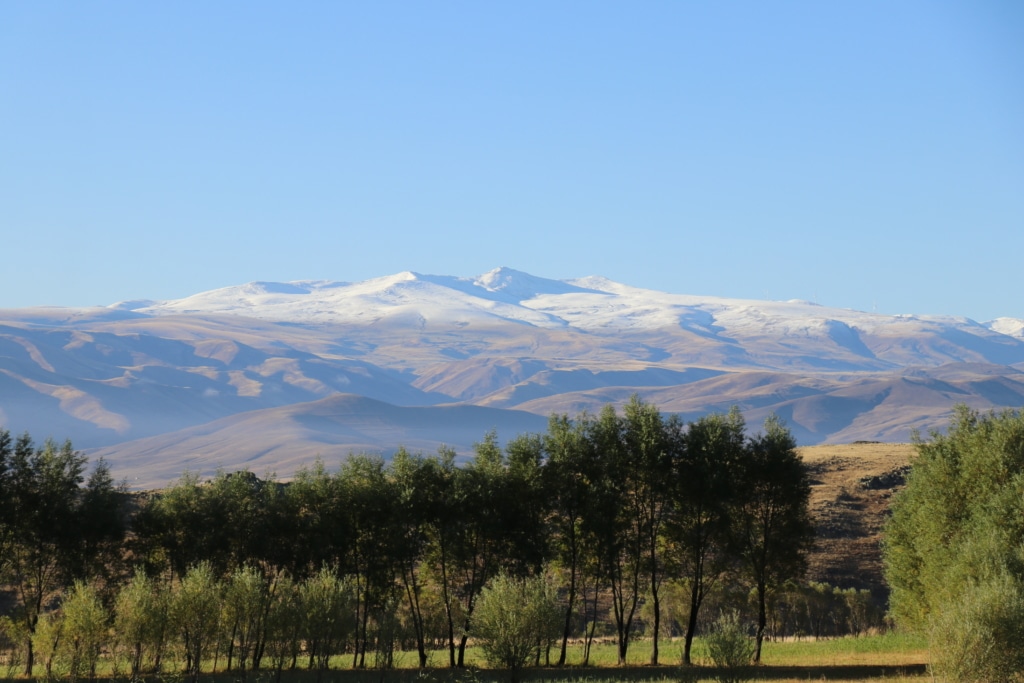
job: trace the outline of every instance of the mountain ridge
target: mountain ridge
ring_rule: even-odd
[[[197,457],[175,433],[249,414],[249,430],[279,433],[284,427],[272,424],[276,410],[310,410],[331,396],[355,394],[373,401],[382,414],[394,407],[477,406],[500,411],[526,411],[545,419],[549,413],[599,409],[604,403],[620,404],[634,393],[686,418],[736,405],[746,410],[753,428],[770,411],[785,417],[803,445],[850,440],[908,440],[913,430],[941,429],[955,402],[981,409],[1019,408],[1024,402],[1024,321],[1002,317],[984,324],[956,316],[916,315],[887,316],[799,301],[766,301],[694,296],[644,290],[596,276],[554,281],[506,267],[473,277],[425,275],[408,271],[360,282],[305,280],[282,283],[256,281],[166,301],[136,300],[83,309],[52,307],[0,310],[0,426],[73,441],[90,452],[107,454],[113,465],[131,460],[142,439],[163,437],[161,448],[145,450],[158,470]],[[354,448],[389,449],[385,442],[355,438],[345,445],[325,433],[326,457],[337,458]],[[316,441],[297,416],[286,421],[295,440]],[[451,445],[464,454],[479,437],[460,432]],[[192,434],[189,448],[223,452]],[[252,454],[239,451],[238,463],[250,462]]]

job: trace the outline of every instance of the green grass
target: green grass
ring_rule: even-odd
[[[762,658],[765,664],[781,666],[808,665],[812,664],[827,665],[840,665],[866,663],[883,664],[900,664],[923,663],[927,656],[927,640],[922,636],[893,632],[887,634],[858,637],[848,637],[815,641],[811,640],[768,642],[764,644]]]
[[[815,640],[766,641],[763,645],[762,658],[764,664],[772,666],[848,665],[857,664],[898,665],[925,663],[928,643],[924,637],[903,633],[891,632],[882,635]],[[610,643],[596,643],[591,650],[590,666],[601,668],[617,667],[617,647]],[[663,638],[659,644],[659,664],[675,666],[682,663],[683,640]],[[627,666],[641,667],[650,665],[651,640],[640,639],[629,644]],[[694,643],[691,655],[694,662],[711,665],[703,640],[698,638]],[[569,645],[566,664],[578,667],[583,661],[583,645]],[[486,668],[482,653],[476,648],[469,647],[467,651],[467,664],[475,667]],[[448,661],[446,652],[435,658],[432,665],[443,665]],[[552,662],[557,660],[558,651],[553,649],[551,655]]]
[[[923,680],[928,647],[924,638],[898,633],[823,640],[765,642],[763,650],[763,666],[754,670],[752,680],[773,681],[890,681]],[[660,648],[661,667],[649,667],[651,641],[642,639],[630,644],[627,667],[618,667],[615,644],[608,643],[594,644],[590,666],[581,668],[582,645],[570,647],[567,668],[544,667],[523,671],[522,680],[549,683],[612,683],[618,681],[645,683],[699,683],[716,680],[701,640],[695,642],[693,656],[698,666],[684,672],[681,666],[682,639],[663,639]],[[428,671],[417,671],[415,653],[401,653],[396,659],[397,669],[391,671],[351,670],[351,655],[336,658],[332,663],[333,669],[323,673],[320,683],[490,683],[508,680],[506,672],[489,670],[479,649],[470,647],[466,654],[467,670],[453,670],[447,667],[447,650],[432,652]],[[316,683],[318,674],[301,669],[293,672],[283,671],[282,683]],[[242,675],[236,671],[203,675],[202,683],[243,683]],[[148,683],[185,683],[183,673],[172,671],[159,676],[147,677]],[[273,671],[248,672],[245,683],[276,683]],[[103,679],[119,682],[126,678],[100,674]],[[552,661],[557,659],[557,650],[552,650]],[[108,662],[101,670],[109,673]]]

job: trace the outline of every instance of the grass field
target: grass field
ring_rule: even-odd
[[[749,671],[750,681],[838,681],[842,682],[923,680],[926,676],[927,646],[923,638],[890,633],[882,635],[815,641],[766,642],[763,651],[763,664]],[[698,665],[684,670],[680,665],[682,641],[665,639],[661,645],[661,666],[649,666],[650,642],[641,639],[631,644],[628,667],[617,667],[614,644],[596,644],[592,651],[591,666],[581,668],[582,646],[571,648],[569,654],[570,666],[530,668],[522,672],[521,681],[560,683],[611,683],[617,681],[645,683],[700,683],[717,680],[715,668],[711,667],[701,641],[695,643],[694,658]],[[508,680],[507,672],[488,669],[478,648],[468,648],[466,670],[447,669],[447,652],[434,652],[428,670],[417,671],[415,653],[399,653],[394,670],[351,670],[351,656],[339,658],[320,678],[319,683],[488,683]],[[206,683],[276,683],[273,671],[248,672],[244,680],[240,672],[206,673],[201,680]],[[281,683],[318,683],[317,672],[301,670],[282,674]],[[184,673],[172,671],[147,678],[147,683],[185,683]],[[117,682],[125,678],[102,673],[98,678]],[[8,678],[1,681],[29,681],[24,678]]]

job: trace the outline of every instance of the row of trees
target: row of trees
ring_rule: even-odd
[[[353,665],[365,667],[367,654],[377,650],[382,627],[401,613],[422,667],[440,627],[450,666],[462,666],[482,590],[499,573],[509,578],[549,575],[557,578],[560,609],[556,662],[564,665],[569,637],[583,635],[588,648],[608,612],[621,663],[636,632],[640,610],[646,611],[652,663],[658,663],[665,587],[686,587],[685,658],[687,662],[707,597],[726,587],[753,597],[758,657],[774,596],[787,581],[800,576],[813,533],[808,514],[809,482],[788,429],[771,417],[757,436],[747,437],[742,414],[710,415],[687,424],[634,397],[621,414],[608,406],[598,415],[552,416],[546,434],[517,436],[502,449],[493,433],[486,435],[467,464],[457,467],[455,454],[446,448],[431,456],[400,451],[390,460],[353,455],[332,473],[319,462],[285,485],[244,473],[223,474],[204,484],[190,474],[166,491],[150,495],[131,516],[131,535],[125,541],[126,518],[114,502],[124,500],[102,465],[83,487],[81,458],[76,460],[75,487],[65,498],[82,509],[91,498],[109,501],[111,513],[102,542],[93,542],[81,557],[89,561],[61,569],[60,580],[91,577],[108,607],[131,585],[132,566],[180,591],[200,566],[219,581],[231,581],[242,572],[258,578],[266,595],[283,585],[303,586],[326,571],[348,586]],[[32,607],[19,596],[17,612],[31,634],[60,581],[55,578]],[[4,538],[26,550],[32,543],[20,533],[20,503],[13,502],[3,518]],[[121,569],[109,548],[123,549]],[[14,481],[0,471],[0,487]],[[49,445],[32,453],[58,450]]]
[[[137,571],[128,582],[116,587],[109,602],[90,584],[77,580],[63,597],[61,609],[44,616],[31,638],[49,679],[61,673],[73,680],[94,675],[101,652],[110,652],[115,672],[139,681],[145,672],[162,670],[164,660],[184,661],[186,675],[197,681],[203,662],[224,658],[226,668],[240,673],[244,681],[249,671],[267,667],[280,674],[285,667],[296,668],[300,655],[308,659],[308,668],[322,674],[331,658],[340,655],[354,634],[356,587],[327,567],[297,583],[284,574],[268,584],[261,570],[246,565],[221,578],[206,561],[198,563],[172,584]]]
[[[271,670],[279,681],[284,670],[303,666],[321,679],[331,661],[350,651],[356,636],[355,605],[357,598],[355,584],[326,567],[298,583],[285,574],[268,583],[260,570],[246,565],[222,579],[203,561],[174,583],[148,576],[140,569],[106,601],[94,585],[77,580],[63,595],[60,610],[44,613],[31,640],[47,679],[94,677],[101,654],[105,653],[114,674],[141,681],[147,672],[163,670],[165,662],[184,663],[185,673],[195,681],[204,661],[215,669],[221,665],[245,681],[252,670]],[[523,665],[540,659],[561,636],[562,605],[557,575],[549,571],[542,575],[517,578],[501,572],[483,588],[474,617],[473,636],[491,664],[512,670],[514,680]],[[841,590],[822,583],[790,584],[773,597],[771,628],[777,633],[798,630],[818,638],[862,631],[879,618],[868,591]],[[395,662],[396,649],[406,644],[407,624],[402,623],[403,611],[387,608],[375,614],[368,642],[374,668],[390,668]],[[741,595],[715,595],[719,609],[706,619],[705,633],[713,637],[719,614],[739,618],[745,605]],[[0,626],[0,660],[6,661],[10,678],[20,663],[17,649],[2,641],[25,627],[9,622]],[[442,641],[442,620],[436,608],[426,631]],[[672,590],[668,591],[669,604],[677,602]]]

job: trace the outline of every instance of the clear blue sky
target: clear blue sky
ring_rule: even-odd
[[[1013,0],[738,2],[247,2],[6,2],[0,8],[0,307],[107,304],[126,298],[171,298],[251,280],[331,279],[352,281],[403,271],[470,276],[504,265],[555,279],[600,274],[632,285],[682,293],[776,299],[801,298],[835,306],[882,312],[1024,317],[1024,3]]]

